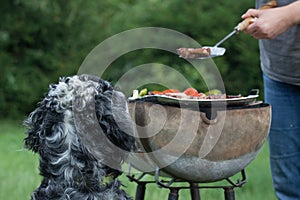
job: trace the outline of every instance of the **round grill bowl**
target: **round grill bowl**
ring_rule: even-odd
[[[140,153],[135,153],[131,155],[129,160],[134,167],[144,172],[152,174],[156,167],[159,167],[164,175],[168,175],[183,180],[202,183],[207,182],[213,182],[227,178],[241,171],[256,157],[267,138],[270,126],[271,114],[271,106],[267,104],[261,103],[239,107],[227,107],[220,109],[209,109],[203,110],[198,107],[196,109],[182,108],[174,106],[162,105],[150,102],[129,102],[129,110],[132,117],[136,124],[136,135]]]

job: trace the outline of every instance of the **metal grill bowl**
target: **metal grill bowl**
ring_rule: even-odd
[[[152,174],[156,166],[160,168],[162,172],[169,175],[183,180],[197,182],[201,183],[218,181],[229,177],[241,171],[256,157],[265,141],[269,132],[271,109],[270,105],[261,103],[239,107],[235,107],[212,110],[209,112],[197,109],[183,108],[147,102],[129,102],[129,109],[136,126],[137,142],[142,153],[131,155],[130,161],[133,166],[138,169]]]

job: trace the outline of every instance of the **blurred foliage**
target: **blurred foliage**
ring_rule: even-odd
[[[14,117],[21,117],[29,113],[47,90],[49,83],[57,82],[58,77],[76,74],[81,63],[92,49],[107,38],[123,31],[141,27],[162,27],[181,32],[198,41],[202,45],[213,45],[229,33],[240,20],[240,16],[250,7],[254,6],[254,0],[236,1],[229,1],[217,0],[213,2],[208,1],[188,0],[184,1],[178,0],[125,0],[121,1],[113,0],[92,1],[74,0],[1,0],[0,5],[0,16],[1,20],[0,29],[0,108],[1,118]],[[241,93],[245,96],[251,88],[262,88],[261,73],[259,66],[259,61],[257,41],[244,33],[240,33],[226,41],[222,46],[227,49],[225,56],[216,58],[214,60],[220,71],[226,87],[226,92],[232,94]],[[146,49],[131,52],[117,59],[103,76],[114,84],[122,74],[138,65],[154,62],[163,64],[174,68],[190,80],[192,85],[199,90],[205,90],[204,82],[195,72],[185,60],[160,50]]]

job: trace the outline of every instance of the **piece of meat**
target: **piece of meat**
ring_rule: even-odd
[[[214,95],[208,95],[204,98],[207,99],[226,99],[226,94],[218,94]]]
[[[151,91],[150,90],[149,95],[160,95],[170,93],[178,93],[181,91],[174,89],[167,89],[163,91],[155,91],[157,90],[153,91]]]
[[[201,48],[181,48],[177,49],[177,54],[178,52],[179,56],[187,59],[192,59],[204,57],[209,57],[211,54],[211,49],[208,47],[203,47]]]

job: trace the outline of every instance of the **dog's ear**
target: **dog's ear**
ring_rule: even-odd
[[[49,100],[49,96],[46,96],[43,101],[39,103],[38,107],[34,110],[24,122],[24,123],[28,128],[27,133],[26,131],[27,136],[24,140],[25,148],[26,148],[33,151],[34,152],[38,152],[39,150],[40,145],[45,139],[45,137],[50,136],[52,135],[54,125],[58,123],[63,121],[63,113],[58,113],[55,109],[55,105],[52,105],[53,101]]]
[[[116,124],[115,128],[113,130],[115,135],[119,141],[119,147],[127,151],[135,150],[136,149],[135,145],[134,132],[134,124],[129,112],[128,107],[127,101],[125,96],[123,93],[114,90],[112,94],[111,102],[111,106],[113,121],[115,121],[110,123]]]
[[[42,101],[37,108],[31,113],[30,114],[28,118],[24,121],[24,126],[25,124],[28,128],[28,130],[26,132],[27,136],[24,140],[25,148],[26,148],[33,151],[34,152],[38,152],[40,144],[40,136],[39,138],[41,131],[44,117],[46,110],[45,105]]]
[[[99,121],[99,125],[103,130],[107,138],[115,145],[128,152],[129,152],[135,148],[134,129],[132,120],[128,111],[127,102],[125,97],[123,93],[117,91],[110,89],[112,90],[104,90],[103,93],[99,93],[95,98],[96,115]]]

